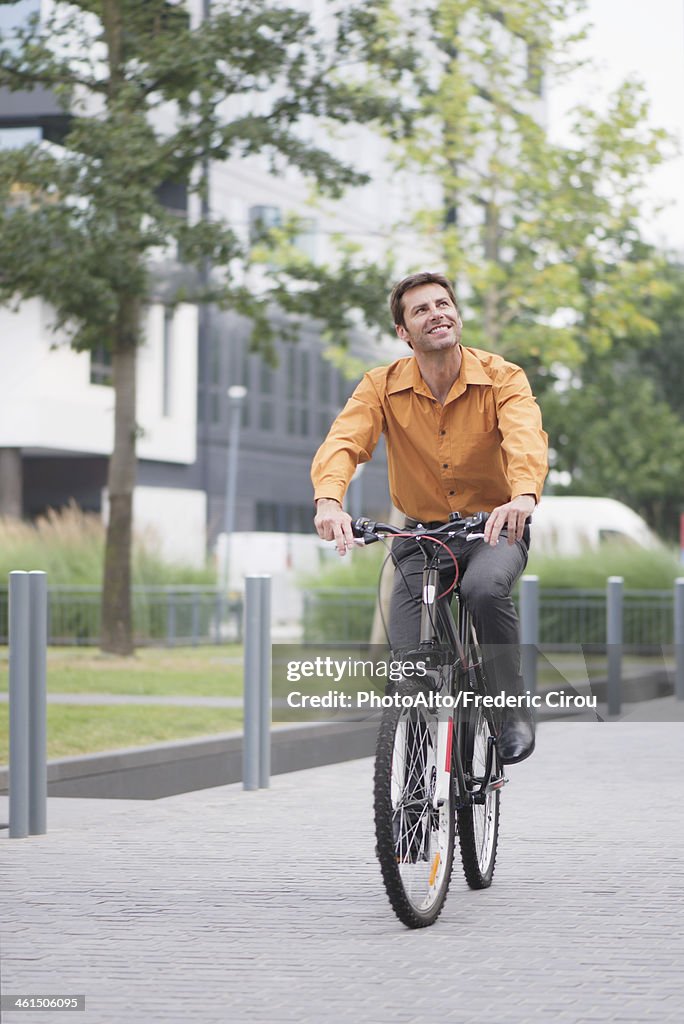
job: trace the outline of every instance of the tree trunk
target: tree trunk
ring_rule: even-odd
[[[132,506],[136,474],[136,422],[137,308],[131,308],[123,319],[128,323],[119,333],[112,356],[112,365],[115,394],[115,420],[114,445],[108,469],[109,517],[107,529],[102,599],[101,650],[120,655],[130,655],[134,651],[131,596]]]
[[[0,517],[5,516],[15,518],[22,518],[22,485],[23,479],[21,449],[17,448],[0,448]]]

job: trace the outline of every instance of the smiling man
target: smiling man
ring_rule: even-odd
[[[397,335],[412,348],[412,355],[367,373],[332,426],[312,465],[317,532],[324,540],[334,540],[341,556],[354,544],[350,516],[343,508],[344,495],[357,466],[370,459],[381,432],[386,436],[390,492],[395,506],[407,516],[407,525],[446,523],[451,512],[467,515],[482,511],[489,512],[484,541],[466,543],[462,538],[451,542],[461,570],[461,593],[471,611],[482,646],[488,653],[490,682],[497,691],[521,695],[518,620],[510,594],[527,561],[530,534],[527,521],[540,498],[547,469],[547,437],[541,426],[540,412],[523,370],[497,355],[461,346],[462,323],[453,289],[443,274],[423,272],[402,279],[392,291],[390,306]],[[402,571],[395,576],[390,622],[390,642],[394,650],[416,647],[419,638],[422,555],[415,544],[406,541],[395,549]],[[496,743],[504,763],[515,763],[529,756],[534,748],[534,723],[525,706],[508,710]]]

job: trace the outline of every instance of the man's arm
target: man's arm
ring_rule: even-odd
[[[507,528],[509,545],[522,539],[526,521],[540,499],[548,468],[548,438],[542,427],[541,414],[525,374],[521,368],[508,364],[501,382],[494,389],[499,427],[511,490],[511,500],[493,510],[484,528],[485,541],[495,546],[502,529]]]
[[[344,555],[354,542],[351,530],[351,516],[342,509],[342,502],[350,481],[358,465],[369,461],[385,423],[379,396],[370,378],[366,374],[333,424],[326,439],[314,457],[311,474],[315,492],[316,512],[314,523],[319,536],[325,540],[334,540],[339,554]]]

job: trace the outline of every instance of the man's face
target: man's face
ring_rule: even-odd
[[[407,290],[403,297],[403,303],[405,326],[395,324],[398,337],[412,346],[415,351],[428,353],[454,348],[460,343],[462,324],[457,310],[445,289],[440,284],[430,283]]]

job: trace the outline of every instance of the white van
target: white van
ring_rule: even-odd
[[[555,554],[572,556],[587,550],[597,550],[603,541],[618,540],[644,548],[653,549],[663,547],[660,541],[640,516],[626,505],[614,499],[598,497],[564,496],[544,496],[532,516],[532,548],[535,554]]]

